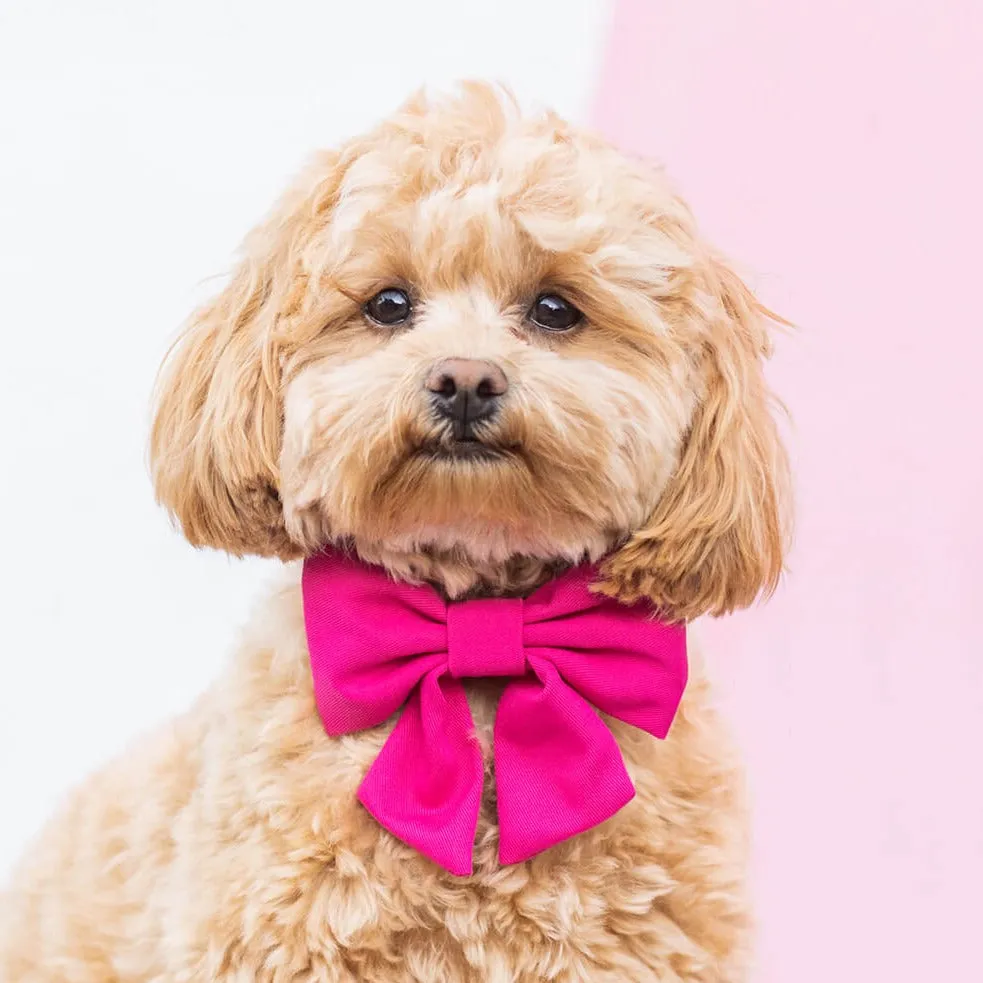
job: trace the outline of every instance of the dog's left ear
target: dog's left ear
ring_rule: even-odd
[[[775,422],[777,406],[764,380],[763,362],[771,353],[769,322],[784,322],[761,305],[732,269],[716,258],[708,258],[702,270],[701,301],[693,306],[702,343],[702,394],[675,472],[648,523],[606,562],[600,589],[629,603],[647,597],[669,618],[686,621],[703,614],[719,615],[750,605],[759,595],[773,592],[781,574],[787,542],[786,525],[787,461]]]

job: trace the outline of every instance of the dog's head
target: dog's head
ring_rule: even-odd
[[[438,104],[419,98],[366,136],[319,157],[245,243],[244,256],[224,291],[195,315],[162,374],[151,459],[158,494],[193,544],[291,558],[343,539],[367,556],[406,557],[411,573],[444,562],[450,592],[469,586],[461,571],[525,561],[568,562],[605,556],[603,588],[629,601],[644,594],[676,618],[732,610],[774,587],[781,569],[783,456],[762,371],[769,314],[700,238],[688,210],[658,173],[551,115],[523,119],[500,92],[477,84]]]

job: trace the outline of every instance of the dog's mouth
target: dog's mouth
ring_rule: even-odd
[[[436,461],[459,463],[467,462],[481,464],[492,464],[508,460],[516,455],[518,448],[493,445],[476,438],[427,443],[420,447],[416,456]]]

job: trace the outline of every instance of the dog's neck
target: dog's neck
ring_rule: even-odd
[[[526,556],[512,556],[502,561],[476,560],[462,551],[424,550],[405,552],[383,547],[354,543],[354,548],[360,558],[366,562],[384,567],[396,580],[432,584],[445,598],[458,600],[469,598],[501,596],[525,596],[570,566],[570,562]]]

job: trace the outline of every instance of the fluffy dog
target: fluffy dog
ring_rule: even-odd
[[[449,598],[525,594],[572,564],[599,562],[596,589],[627,603],[647,598],[669,619],[686,621],[743,607],[775,587],[783,565],[784,458],[762,369],[773,318],[698,234],[690,213],[659,173],[549,114],[525,118],[498,89],[472,84],[442,101],[418,97],[367,135],[318,157],[244,244],[244,255],[224,291],[195,314],[162,372],[151,452],[156,492],[192,544],[291,561],[338,542],[400,579],[433,584]],[[455,878],[383,830],[356,800],[356,790],[393,724],[339,739],[327,736],[315,710],[299,586],[294,576],[258,613],[227,673],[190,711],[80,788],[23,864],[4,902],[0,968],[4,982],[295,981],[382,983],[738,981],[746,964],[745,832],[740,779],[697,666],[667,741],[611,721],[638,795],[614,818],[517,866],[499,865],[493,779],[486,782],[471,877]],[[496,695],[476,682],[468,694],[487,753]],[[470,411],[434,410],[456,388],[473,392]]]

